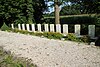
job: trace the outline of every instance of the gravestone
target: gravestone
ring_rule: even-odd
[[[25,24],[22,24],[22,30],[25,30]]]
[[[50,32],[55,32],[54,28],[54,24],[50,24]]]
[[[63,34],[66,35],[68,34],[68,26],[69,25],[65,24],[63,26]]]
[[[45,30],[45,32],[49,32],[48,24],[44,24]]]
[[[22,25],[18,24],[18,29],[21,30],[21,26]]]
[[[91,37],[95,37],[95,25],[89,25],[88,30],[89,28],[88,35]]]
[[[31,31],[30,30],[29,24],[26,24],[26,27],[27,31]]]
[[[76,36],[80,36],[80,25],[78,24],[76,25],[75,26],[75,34]]]
[[[14,24],[11,24],[11,28],[14,29]]]
[[[62,33],[61,32],[61,25],[60,24],[56,24],[56,32]]]
[[[35,32],[35,25],[33,24],[31,24],[32,30],[32,32]]]
[[[37,24],[38,32],[41,32],[41,24]]]

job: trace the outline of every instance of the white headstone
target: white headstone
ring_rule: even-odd
[[[49,32],[48,24],[44,24],[45,32]]]
[[[29,24],[26,24],[26,27],[27,31],[31,31],[30,30]]]
[[[76,25],[75,26],[75,34],[76,36],[80,36],[80,25],[78,24]]]
[[[54,28],[54,24],[50,24],[50,32],[55,32]]]
[[[68,24],[64,24],[63,27],[63,34],[66,35],[68,34]]]
[[[41,24],[37,24],[38,32],[41,32]]]
[[[89,25],[88,29],[89,29],[88,33],[90,37],[95,37],[95,25]]]
[[[22,30],[25,30],[25,24],[22,24]]]
[[[14,29],[14,24],[11,24],[11,28]]]
[[[56,32],[62,33],[61,32],[61,25],[60,24],[56,24]]]
[[[18,29],[21,30],[21,26],[22,25],[18,24]]]
[[[33,24],[31,24],[32,30],[32,32],[35,32],[35,25]]]

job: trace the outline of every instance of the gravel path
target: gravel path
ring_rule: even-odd
[[[86,45],[83,43],[78,43],[69,41],[65,41],[55,40],[51,39],[51,40],[46,38],[42,38],[34,36],[26,35],[15,33],[11,33],[0,31],[0,46],[3,46],[5,50],[9,50],[14,53],[15,53],[16,56],[23,57],[30,59],[32,59],[32,62],[38,66],[39,67],[100,67],[100,48],[98,48],[94,46]]]

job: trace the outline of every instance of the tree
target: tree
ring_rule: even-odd
[[[45,10],[45,5],[44,0],[40,1],[36,0],[0,0],[0,21],[3,22],[4,22],[8,25],[12,23],[18,24],[19,23],[34,23],[32,22],[36,23],[34,22],[38,23],[42,21],[41,20],[43,13],[44,8]]]
[[[59,15],[60,9],[59,8],[59,4],[58,0],[56,0],[54,1],[55,11],[55,23],[57,24],[61,23],[59,21]]]
[[[66,14],[64,15],[71,14],[78,14],[76,13],[81,14],[87,14],[96,13],[100,13],[100,4],[99,0],[70,0],[68,1],[72,4],[68,5],[68,4],[63,7],[61,11],[61,15],[64,14],[62,15]]]
[[[35,0],[34,3],[33,7],[34,9],[34,18],[36,23],[43,23],[44,22],[43,17],[43,13],[46,9],[46,5],[44,0]]]
[[[60,15],[74,15],[81,14],[80,9],[80,5],[74,4],[68,5],[68,4],[64,6],[63,6],[60,12]]]
[[[98,0],[68,0],[73,4],[80,4],[81,12],[82,13],[100,13],[100,1]]]
[[[61,0],[45,0],[48,1],[53,1],[54,2],[55,14],[55,24],[59,24],[60,23],[59,19],[59,15],[60,9],[59,7],[63,1]],[[63,0],[65,1],[67,0]]]
[[[0,3],[0,15],[1,21],[6,23],[6,24],[14,22],[14,20],[18,17],[16,17],[20,12],[18,8],[18,10],[14,7],[18,7],[18,5],[19,4],[15,3],[19,1],[16,0],[16,2],[14,1],[9,0],[5,1],[7,0],[1,0]]]

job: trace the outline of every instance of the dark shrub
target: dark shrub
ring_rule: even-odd
[[[1,28],[2,31],[11,30],[11,28],[9,27],[4,23]]]

